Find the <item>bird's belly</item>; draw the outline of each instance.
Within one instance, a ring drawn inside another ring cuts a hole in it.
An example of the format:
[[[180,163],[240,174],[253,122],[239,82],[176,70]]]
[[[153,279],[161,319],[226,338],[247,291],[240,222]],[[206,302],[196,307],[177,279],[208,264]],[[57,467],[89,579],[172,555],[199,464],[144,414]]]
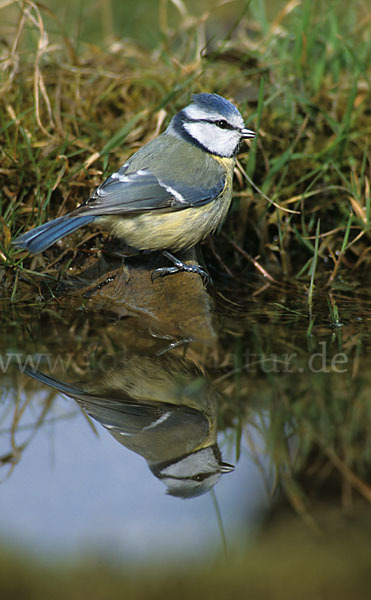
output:
[[[163,213],[154,211],[133,215],[124,215],[107,216],[99,218],[99,223],[108,228],[114,236],[124,239],[126,243],[140,250],[162,250],[166,249],[176,251],[192,247],[215,230],[226,217],[231,201],[231,194],[224,194],[224,197],[219,198],[201,207],[192,207],[168,213]]]

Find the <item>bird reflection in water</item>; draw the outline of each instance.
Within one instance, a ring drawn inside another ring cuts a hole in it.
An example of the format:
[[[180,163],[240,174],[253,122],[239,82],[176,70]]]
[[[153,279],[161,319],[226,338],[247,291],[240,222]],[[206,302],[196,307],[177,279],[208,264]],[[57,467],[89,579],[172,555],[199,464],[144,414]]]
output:
[[[217,442],[217,398],[209,383],[200,371],[190,362],[175,356],[163,356],[133,355],[120,361],[120,365],[112,366],[115,357],[111,357],[111,366],[99,369],[93,373],[90,379],[72,384],[66,383],[38,370],[27,368],[25,372],[40,382],[75,400],[91,417],[103,425],[118,442],[145,458],[153,474],[166,485],[168,494],[183,498],[190,498],[204,494],[216,484],[223,473],[231,472],[235,467],[223,461]]]

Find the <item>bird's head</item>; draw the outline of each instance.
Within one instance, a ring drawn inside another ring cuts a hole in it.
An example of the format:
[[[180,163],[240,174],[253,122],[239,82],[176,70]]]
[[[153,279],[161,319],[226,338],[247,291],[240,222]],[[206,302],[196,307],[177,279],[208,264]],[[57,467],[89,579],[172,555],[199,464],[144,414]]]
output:
[[[192,96],[193,101],[173,117],[168,129],[168,133],[175,135],[201,147],[208,152],[223,157],[233,157],[237,152],[242,140],[254,138],[256,134],[245,127],[244,121],[238,109],[230,102],[217,94],[200,93]]]

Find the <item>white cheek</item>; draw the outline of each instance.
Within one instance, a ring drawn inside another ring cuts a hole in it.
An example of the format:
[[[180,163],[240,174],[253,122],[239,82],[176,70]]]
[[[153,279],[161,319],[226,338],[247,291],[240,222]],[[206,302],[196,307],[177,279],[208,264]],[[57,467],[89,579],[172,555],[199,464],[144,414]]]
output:
[[[234,132],[230,130],[223,130],[213,124],[204,122],[202,123],[185,123],[184,128],[190,135],[210,152],[226,157],[229,157],[233,155],[240,139],[238,132]]]

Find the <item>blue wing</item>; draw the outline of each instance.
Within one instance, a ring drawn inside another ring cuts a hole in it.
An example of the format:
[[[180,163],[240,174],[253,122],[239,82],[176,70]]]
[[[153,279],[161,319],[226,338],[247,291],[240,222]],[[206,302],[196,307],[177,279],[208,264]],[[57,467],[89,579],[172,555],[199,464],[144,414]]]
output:
[[[182,405],[178,406],[164,402],[138,401],[134,400],[123,391],[117,396],[117,390],[107,390],[107,395],[90,393],[75,385],[64,382],[26,365],[24,373],[40,382],[49,386],[63,394],[75,399],[86,411],[90,416],[102,424],[112,432],[134,435],[146,429],[150,429],[156,421],[165,415],[169,413],[170,426],[177,425],[176,413],[179,412],[184,425],[184,415],[195,424],[199,423],[199,427],[207,427],[207,420],[205,425],[205,417],[196,409]]]
[[[130,214],[156,210],[169,212],[187,208],[201,206],[210,202],[220,195],[225,185],[225,173],[218,173],[219,177],[213,186],[191,185],[167,178],[163,179],[157,176],[146,168],[128,172],[125,164],[121,169],[114,173],[99,186],[88,200],[77,209],[79,215],[89,215],[100,216],[112,214]]]

